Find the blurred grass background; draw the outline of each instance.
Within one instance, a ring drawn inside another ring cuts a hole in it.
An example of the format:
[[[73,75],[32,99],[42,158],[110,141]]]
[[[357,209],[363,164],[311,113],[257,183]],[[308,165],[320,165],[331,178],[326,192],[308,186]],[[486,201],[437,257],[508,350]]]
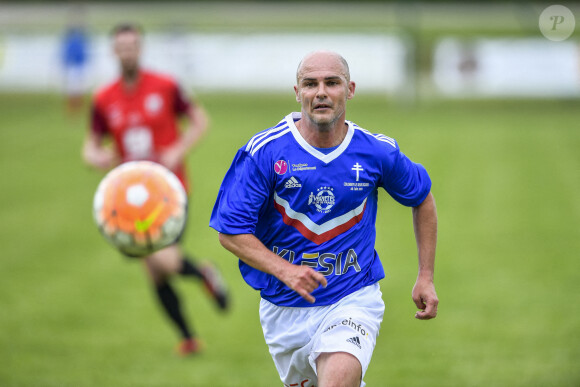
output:
[[[381,192],[376,244],[388,274],[382,285],[387,311],[366,381],[369,386],[577,386],[580,380],[580,315],[576,307],[580,297],[578,252],[580,245],[579,113],[575,101],[433,101],[403,110],[382,97],[362,95],[350,101],[348,117],[364,127],[396,138],[407,155],[428,167],[433,179],[440,220],[436,283],[441,301],[438,318],[429,322],[416,321],[410,293],[417,270],[410,209],[399,206]],[[278,386],[278,379],[262,336],[257,313],[258,295],[242,282],[234,257],[219,246],[216,233],[207,224],[217,189],[234,153],[253,133],[271,125],[298,106],[291,95],[200,95],[212,118],[212,130],[188,161],[194,185],[186,246],[199,257],[210,257],[218,263],[231,287],[234,303],[230,315],[219,314],[198,285],[182,280],[177,285],[186,298],[187,311],[207,347],[201,356],[182,360],[172,353],[177,337],[157,310],[139,263],[125,260],[103,241],[91,219],[91,199],[101,174],[87,169],[80,163],[79,150],[86,127],[83,120],[68,120],[59,95],[1,95],[0,174],[3,179],[0,200],[2,247],[0,297],[0,386],[213,386]]]
[[[580,200],[580,113],[577,100],[440,100],[424,94],[413,104],[362,93],[349,102],[347,118],[372,131],[395,137],[406,154],[429,169],[439,213],[439,240],[435,282],[441,302],[437,319],[426,323],[415,320],[411,293],[417,266],[410,210],[394,203],[383,191],[380,195],[376,245],[388,275],[381,283],[387,310],[374,355],[365,379],[368,386],[580,386],[580,313],[576,307],[580,299]],[[212,127],[207,137],[187,160],[193,184],[186,247],[198,257],[214,259],[224,273],[233,294],[233,309],[227,316],[217,312],[198,284],[183,280],[176,282],[186,301],[186,310],[207,347],[202,355],[182,360],[172,353],[178,337],[158,310],[139,263],[127,261],[103,241],[91,219],[92,196],[102,175],[81,165],[80,147],[87,128],[88,110],[75,119],[66,116],[63,96],[50,94],[0,94],[0,275],[0,386],[280,386],[258,322],[258,295],[245,284],[238,273],[236,259],[219,246],[216,233],[207,224],[220,182],[237,149],[258,131],[276,123],[290,111],[299,109],[289,84],[287,95],[198,94],[211,117]],[[179,4],[177,13],[162,4],[87,4],[90,25],[95,32],[107,31],[118,20],[140,20],[148,30],[164,30],[174,25],[197,31],[263,31],[306,29],[310,31],[390,31],[402,29],[417,39],[417,70],[428,71],[433,41],[442,35],[477,36],[540,36],[536,20],[544,5],[513,2],[493,5],[367,4],[344,3],[340,6],[244,3],[204,4]],[[45,2],[41,5],[2,4],[0,15],[0,32],[61,31],[68,4]]]

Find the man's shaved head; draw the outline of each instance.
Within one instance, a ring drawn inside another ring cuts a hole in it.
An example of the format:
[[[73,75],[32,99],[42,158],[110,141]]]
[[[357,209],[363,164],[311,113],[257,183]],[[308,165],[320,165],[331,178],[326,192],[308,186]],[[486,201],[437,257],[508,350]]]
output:
[[[339,137],[343,136],[347,126],[345,122],[346,106],[347,100],[353,98],[356,84],[350,78],[349,68],[345,58],[333,51],[316,51],[305,56],[300,63],[297,70],[297,83],[294,87],[297,102],[301,104],[302,117],[299,123],[302,129],[311,133],[340,133]],[[320,147],[328,147],[332,144],[336,145],[334,139]]]
[[[331,51],[315,51],[306,55],[299,64],[296,72],[297,83],[299,83],[305,72],[317,68],[322,64],[331,65],[329,66],[335,65],[339,67],[339,71],[345,78],[348,83],[350,80],[350,75],[348,63],[342,56],[335,52]]]

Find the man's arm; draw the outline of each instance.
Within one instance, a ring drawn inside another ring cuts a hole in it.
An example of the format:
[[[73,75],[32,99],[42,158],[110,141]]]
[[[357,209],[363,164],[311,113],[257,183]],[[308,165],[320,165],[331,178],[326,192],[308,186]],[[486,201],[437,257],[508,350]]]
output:
[[[183,162],[188,152],[196,145],[207,131],[209,124],[209,120],[206,111],[197,103],[189,106],[185,113],[188,121],[188,125],[177,142],[172,146],[164,151],[160,156],[160,163],[162,164],[171,170],[175,170],[176,167]]]
[[[431,192],[419,206],[413,208],[413,221],[419,260],[418,277],[412,292],[412,296],[415,303],[420,310],[415,315],[416,319],[426,320],[431,319],[436,317],[437,313],[438,300],[434,285],[434,266],[437,237],[437,215],[434,197]]]
[[[232,235],[220,233],[219,240],[223,247],[227,249],[247,264],[263,272],[273,275],[303,297],[307,302],[314,303],[315,299],[310,293],[320,286],[326,287],[327,283],[326,278],[321,274],[309,267],[296,265],[292,264],[266,248],[266,246],[252,234],[244,234]]]

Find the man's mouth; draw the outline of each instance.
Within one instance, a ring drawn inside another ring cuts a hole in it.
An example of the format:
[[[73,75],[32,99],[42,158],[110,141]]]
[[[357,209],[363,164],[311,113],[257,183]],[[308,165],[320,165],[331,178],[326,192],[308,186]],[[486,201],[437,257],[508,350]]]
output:
[[[314,110],[318,110],[329,109],[332,107],[330,105],[322,104],[318,104],[314,106]]]

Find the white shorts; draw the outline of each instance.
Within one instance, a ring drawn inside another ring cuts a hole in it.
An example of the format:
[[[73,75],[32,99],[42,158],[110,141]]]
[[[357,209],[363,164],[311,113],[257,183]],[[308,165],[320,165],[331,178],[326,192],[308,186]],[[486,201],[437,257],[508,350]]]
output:
[[[70,66],[65,69],[64,76],[64,90],[67,95],[81,95],[86,92],[87,88],[85,77],[85,68],[82,66]]]
[[[260,304],[260,318],[266,342],[280,377],[285,386],[311,387],[317,385],[316,360],[321,353],[344,352],[351,354],[357,358],[361,364],[363,377],[369,365],[383,317],[385,307],[379,285],[375,283],[351,294],[334,304],[327,306],[298,308],[277,306],[263,299]],[[361,387],[365,385],[361,379]]]

